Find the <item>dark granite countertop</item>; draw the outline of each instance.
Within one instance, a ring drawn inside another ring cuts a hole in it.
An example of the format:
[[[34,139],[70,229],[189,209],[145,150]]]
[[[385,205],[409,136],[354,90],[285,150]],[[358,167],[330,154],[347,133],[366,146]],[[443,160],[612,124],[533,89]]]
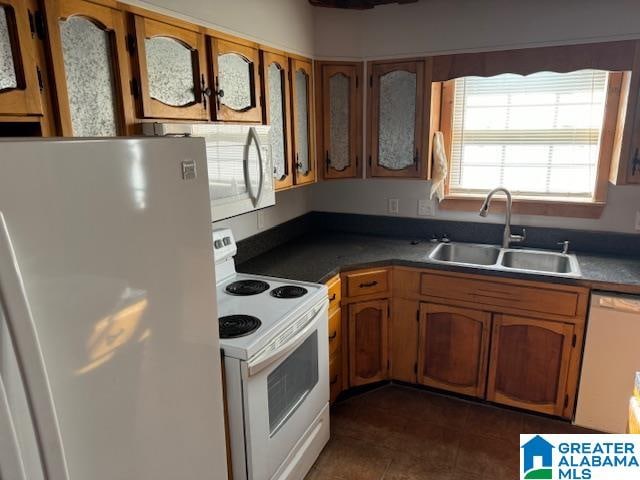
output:
[[[428,242],[378,236],[342,233],[315,233],[301,236],[246,261],[237,267],[240,272],[257,274],[315,282],[324,282],[340,271],[387,265],[397,265],[482,274],[493,276],[545,281],[547,282],[587,286],[591,288],[616,292],[640,294],[640,258],[628,258],[613,256],[576,253],[582,273],[580,278],[534,273],[507,272],[485,268],[465,267],[441,264],[430,261],[427,257],[436,244]]]

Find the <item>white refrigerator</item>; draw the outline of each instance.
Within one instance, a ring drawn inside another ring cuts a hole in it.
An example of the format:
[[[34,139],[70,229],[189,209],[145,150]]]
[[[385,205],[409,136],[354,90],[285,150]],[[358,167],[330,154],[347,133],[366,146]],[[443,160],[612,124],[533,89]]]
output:
[[[207,170],[203,138],[123,138],[105,139],[0,140],[0,477],[4,480],[221,480],[227,478],[221,374]]]

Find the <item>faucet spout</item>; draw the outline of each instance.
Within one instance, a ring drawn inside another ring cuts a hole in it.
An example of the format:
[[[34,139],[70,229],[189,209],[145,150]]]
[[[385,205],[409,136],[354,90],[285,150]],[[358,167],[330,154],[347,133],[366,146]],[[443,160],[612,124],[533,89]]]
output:
[[[496,194],[501,192],[505,195],[506,199],[505,227],[504,229],[502,247],[505,248],[509,248],[511,242],[524,242],[526,235],[526,231],[523,229],[522,235],[512,235],[511,231],[512,196],[509,190],[503,187],[497,187],[488,193],[480,209],[479,214],[482,217],[486,217],[493,197]]]

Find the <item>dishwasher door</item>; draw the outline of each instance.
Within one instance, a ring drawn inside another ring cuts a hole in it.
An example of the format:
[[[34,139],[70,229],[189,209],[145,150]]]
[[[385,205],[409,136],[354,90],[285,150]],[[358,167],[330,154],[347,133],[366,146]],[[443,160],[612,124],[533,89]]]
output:
[[[636,297],[601,293],[593,293],[591,300],[575,421],[576,425],[611,433],[625,433],[627,426],[629,400],[633,391],[635,372],[640,371],[640,297]]]

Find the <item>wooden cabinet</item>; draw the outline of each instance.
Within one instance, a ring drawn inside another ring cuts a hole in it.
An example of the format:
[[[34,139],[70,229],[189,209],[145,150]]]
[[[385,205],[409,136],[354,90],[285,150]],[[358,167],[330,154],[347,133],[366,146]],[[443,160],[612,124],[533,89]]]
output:
[[[429,110],[430,92],[425,86],[430,84],[430,69],[425,69],[425,61],[407,61],[403,62],[373,62],[369,68],[369,93],[368,110],[369,132],[369,162],[368,177],[394,177],[427,178],[428,123],[425,112]],[[429,81],[424,81],[427,76]]]
[[[43,109],[38,78],[39,70],[36,60],[36,49],[30,24],[33,25],[35,12],[27,7],[29,2],[22,0],[0,0],[0,115],[42,115]],[[34,30],[33,36],[37,35]]]
[[[344,381],[345,369],[345,365],[343,351],[345,351],[344,324],[340,302],[341,279],[338,274],[329,280],[326,284],[328,288],[329,310],[328,338],[329,346],[329,366],[330,402],[333,403],[346,386]]]
[[[297,186],[315,182],[316,176],[315,147],[314,142],[312,89],[313,83],[313,71],[311,61],[296,58],[292,58],[290,64],[292,104],[294,168],[294,182]]]
[[[315,68],[317,73],[318,111],[318,120],[316,126],[318,146],[318,161],[319,169],[324,179],[354,178],[359,176],[362,162],[362,142],[361,138],[362,126],[362,97],[361,80],[363,64],[359,62],[315,62]]]
[[[291,187],[294,181],[293,170],[291,113],[291,98],[289,60],[287,56],[277,53],[262,51],[262,76],[264,99],[264,109],[263,114],[264,122],[271,126],[270,133],[276,191]]]
[[[412,383],[417,383],[418,359],[418,350],[419,302],[414,300],[409,300],[401,298],[392,298],[392,304],[389,330],[390,358],[390,375],[391,379]]]
[[[379,296],[388,292],[390,283],[389,278],[389,269],[372,269],[353,272],[350,272],[345,275],[346,297],[375,296]]]
[[[358,386],[376,382],[388,378],[388,330],[389,300],[372,300],[349,305],[348,331],[349,337],[349,386]]]
[[[129,134],[133,121],[133,109],[130,92],[130,69],[125,42],[126,35],[124,13],[116,9],[81,0],[53,0],[45,4],[57,104],[58,122],[62,136],[112,136]]]
[[[418,365],[418,382],[422,384],[480,398],[484,396],[486,378],[491,314],[487,312],[428,303],[422,303],[420,307],[420,321]]]
[[[145,17],[140,15],[135,15],[135,45],[139,91],[139,116],[146,118],[208,120],[211,91],[206,76],[205,36],[197,30],[196,26],[191,30]]]
[[[561,416],[570,399],[567,389],[567,379],[570,363],[574,348],[574,325],[509,315],[495,315],[493,328],[491,356],[487,392],[487,400],[553,415]]]
[[[256,47],[210,37],[211,65],[213,70],[215,105],[215,119],[221,121],[262,123],[261,95],[261,86],[259,76],[259,51]]]

